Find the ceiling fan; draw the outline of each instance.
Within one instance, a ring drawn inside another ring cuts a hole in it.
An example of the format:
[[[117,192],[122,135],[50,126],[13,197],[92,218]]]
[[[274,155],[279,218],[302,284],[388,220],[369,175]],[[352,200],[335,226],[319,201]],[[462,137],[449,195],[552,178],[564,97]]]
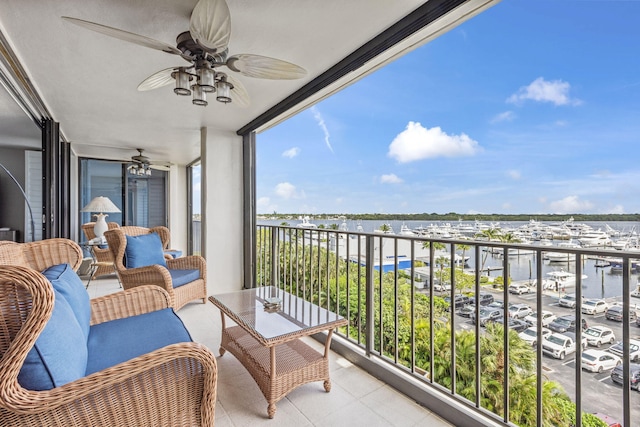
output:
[[[222,67],[249,77],[268,79],[297,79],[306,76],[306,69],[289,62],[265,56],[250,54],[237,54],[229,56],[228,47],[231,31],[230,13],[225,0],[199,0],[191,14],[189,30],[178,35],[176,39],[176,47],[141,35],[81,19],[63,16],[62,19],[91,30],[122,40],[182,57],[190,64],[160,70],[142,81],[138,86],[138,91],[147,91],[175,83],[174,92],[178,95],[193,96],[193,104],[204,106],[208,104],[206,97],[208,93],[216,93],[216,100],[223,103],[235,102],[241,106],[249,106],[249,95],[241,82],[228,73],[220,71]]]
[[[149,157],[145,156],[143,153],[144,149],[137,148],[138,154],[131,157],[131,161],[126,161],[126,163],[131,163],[127,168],[127,169],[131,175],[142,176],[151,176],[151,170],[154,169],[168,171],[169,169],[167,164],[158,165],[151,161]]]

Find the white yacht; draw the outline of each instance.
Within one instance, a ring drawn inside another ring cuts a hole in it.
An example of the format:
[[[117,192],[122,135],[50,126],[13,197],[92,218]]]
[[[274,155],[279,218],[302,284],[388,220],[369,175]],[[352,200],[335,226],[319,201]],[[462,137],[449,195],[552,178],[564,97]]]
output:
[[[577,276],[573,273],[563,270],[553,271],[547,273],[547,277],[553,284],[554,290],[560,291],[567,288],[576,286],[576,282]],[[582,280],[586,279],[589,276],[582,274]]]

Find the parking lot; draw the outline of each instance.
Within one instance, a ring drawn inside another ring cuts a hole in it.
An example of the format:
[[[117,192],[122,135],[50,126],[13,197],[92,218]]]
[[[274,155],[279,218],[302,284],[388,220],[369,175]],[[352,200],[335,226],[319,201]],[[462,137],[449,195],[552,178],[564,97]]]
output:
[[[581,375],[582,388],[581,393],[583,411],[604,413],[618,419],[622,419],[622,388],[610,379],[610,369],[600,373],[592,373],[588,371],[582,370]],[[556,381],[562,385],[567,393],[574,399],[576,395],[576,368],[575,354],[569,354],[563,361],[543,354],[543,372],[550,379]],[[616,342],[622,339],[622,323],[606,319],[604,313],[594,315],[582,314],[589,326],[598,325],[606,326],[612,329],[616,338]],[[560,307],[556,296],[543,295],[542,308],[551,311],[557,316],[575,314],[575,309]],[[536,308],[536,293],[525,293],[520,295],[514,294],[509,294],[509,303],[527,303],[535,312]],[[640,424],[640,393],[632,391],[631,398],[631,408],[632,418]],[[458,329],[474,329],[475,327],[471,319],[457,315],[456,320]],[[631,326],[631,338],[640,337],[640,329],[632,321]],[[504,300],[500,290],[494,293],[495,300]],[[600,350],[606,350],[610,344],[603,344]]]

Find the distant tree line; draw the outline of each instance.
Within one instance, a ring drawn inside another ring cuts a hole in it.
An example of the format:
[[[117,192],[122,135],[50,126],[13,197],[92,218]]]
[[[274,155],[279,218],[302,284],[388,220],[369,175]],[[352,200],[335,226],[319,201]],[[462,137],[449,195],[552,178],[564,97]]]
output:
[[[395,220],[416,221],[472,221],[476,220],[493,222],[498,221],[528,221],[532,219],[539,221],[565,221],[571,218],[578,222],[601,221],[607,222],[622,221],[640,221],[640,213],[630,214],[517,214],[463,214],[452,212],[444,214],[432,213],[406,214],[377,214],[373,213],[369,214],[316,214],[312,217],[317,218],[335,219],[339,217],[343,217],[353,220],[372,220],[391,221]],[[275,212],[269,217],[274,217],[280,219],[286,219],[297,218],[297,214],[284,214]]]

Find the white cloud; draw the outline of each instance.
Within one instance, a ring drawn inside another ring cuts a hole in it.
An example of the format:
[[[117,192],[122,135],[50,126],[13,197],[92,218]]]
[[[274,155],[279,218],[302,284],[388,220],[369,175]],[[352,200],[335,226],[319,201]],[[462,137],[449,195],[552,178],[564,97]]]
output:
[[[287,199],[293,199],[304,198],[304,192],[298,191],[294,185],[288,182],[284,182],[276,185],[275,190],[276,195],[282,198]]]
[[[258,211],[261,212],[265,212],[269,213],[278,211],[277,210],[277,206],[276,204],[272,204],[270,198],[268,197],[261,197],[256,201]]]
[[[492,124],[506,121],[510,121],[514,120],[516,116],[514,112],[512,111],[506,111],[501,113],[500,113],[493,117],[490,121]]]
[[[296,157],[300,152],[300,149],[297,147],[293,147],[283,152],[282,155],[283,157],[292,158]]]
[[[403,180],[394,174],[384,174],[386,175],[382,175],[380,179],[380,183],[387,184],[398,184],[403,182]]]
[[[449,135],[442,131],[440,127],[426,128],[417,122],[409,122],[405,130],[398,134],[390,144],[389,149],[388,156],[394,158],[401,163],[405,163],[429,158],[442,157],[448,157],[469,156],[475,154],[479,149],[478,143],[465,134],[455,135]]]
[[[323,131],[325,139],[325,143],[331,152],[333,153],[333,149],[330,143],[330,134],[326,125],[323,117],[319,111],[314,105],[311,109],[311,110],[316,121],[318,125]]]
[[[616,205],[612,207],[608,209],[607,209],[605,213],[616,214],[624,214],[625,212],[624,207],[621,205]]]
[[[580,200],[578,196],[572,195],[573,196],[568,196],[560,200],[554,201],[549,203],[549,207],[553,213],[561,214],[572,213],[586,212],[592,209],[593,205],[591,202],[587,201]]]
[[[521,178],[521,174],[519,171],[515,170],[508,170],[507,172],[507,176],[514,180],[518,180]]]
[[[570,88],[570,84],[561,80],[547,81],[541,76],[527,86],[521,87],[518,92],[510,96],[506,102],[511,103],[519,103],[525,100],[530,100],[542,102],[550,102],[556,105],[578,105],[582,102],[576,99],[571,99],[569,95]]]

